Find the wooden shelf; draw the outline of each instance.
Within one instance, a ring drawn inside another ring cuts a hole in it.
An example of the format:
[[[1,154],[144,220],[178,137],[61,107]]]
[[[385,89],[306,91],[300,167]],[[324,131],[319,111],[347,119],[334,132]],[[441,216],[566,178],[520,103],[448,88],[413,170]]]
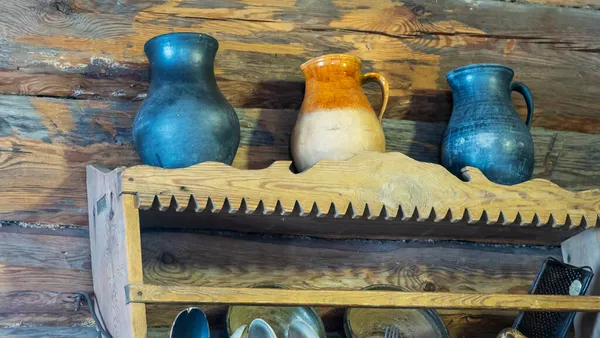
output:
[[[416,161],[400,153],[386,153],[364,152],[346,161],[322,161],[306,172],[295,174],[290,170],[291,162],[282,160],[262,170],[242,170],[218,163],[205,163],[188,168],[171,170],[147,166],[138,166],[126,169],[123,174],[123,192],[138,196],[138,206],[143,209],[154,207],[163,210],[172,207],[179,211],[189,208],[198,211],[208,210],[214,213],[274,214],[285,215],[292,214],[322,216],[330,213],[335,217],[401,219],[461,221],[527,225],[577,228],[593,227],[599,222],[600,208],[600,189],[572,193],[546,180],[536,179],[513,186],[505,186],[492,183],[476,168],[467,167],[462,171],[468,182],[459,180],[440,165]]]
[[[190,303],[310,305],[326,306],[419,307],[427,308],[562,311],[600,311],[600,297],[544,296],[534,295],[421,292],[404,293],[327,290],[274,290],[213,288],[200,285],[181,286],[143,284],[140,227],[186,226],[201,229],[235,230],[245,232],[310,235],[324,237],[353,238],[437,238],[520,243],[558,243],[600,223],[600,190],[569,192],[548,181],[538,179],[513,186],[502,186],[490,182],[475,168],[465,168],[465,183],[438,165],[418,162],[400,153],[365,153],[343,162],[323,161],[304,173],[294,174],[290,169],[291,162],[277,162],[265,170],[240,170],[218,163],[205,163],[188,168],[171,170],[141,166],[107,172],[88,166],[88,202],[94,288],[106,326],[115,337],[144,337],[146,333],[146,303]]]
[[[347,161],[323,161],[304,173],[296,174],[290,171],[291,161],[280,161],[263,170],[240,170],[218,163],[207,163],[183,169],[169,170],[154,167],[140,166],[125,169],[123,173],[123,192],[137,196],[137,207],[143,210],[170,211],[189,211],[203,214],[194,220],[189,214],[178,218],[196,229],[209,222],[222,230],[246,231],[342,238],[377,238],[400,239],[410,238],[449,239],[496,242],[558,244],[575,234],[598,224],[600,211],[600,190],[569,192],[546,180],[537,179],[513,186],[498,185],[488,181],[476,168],[466,168],[463,173],[468,181],[462,181],[451,174],[440,165],[420,162],[400,153],[377,153],[365,152]],[[154,213],[150,218],[174,217]]]
[[[261,305],[333,307],[418,308],[453,309],[512,310],[559,311],[600,312],[600,297],[586,297],[508,294],[490,294],[434,292],[362,291],[312,290],[304,290],[253,288],[230,288],[208,287],[168,286],[133,284],[126,287],[127,300],[131,303],[177,303],[224,304]]]

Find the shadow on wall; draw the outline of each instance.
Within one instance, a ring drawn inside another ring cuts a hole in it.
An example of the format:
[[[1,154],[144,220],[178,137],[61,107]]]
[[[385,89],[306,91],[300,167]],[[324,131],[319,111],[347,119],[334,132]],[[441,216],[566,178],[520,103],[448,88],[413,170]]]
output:
[[[254,108],[258,107],[268,109],[290,109],[299,110],[304,97],[304,81],[262,81],[257,85],[253,86],[252,90],[248,93],[246,98],[241,103],[241,108]]]
[[[292,132],[304,95],[304,81],[262,81],[248,94],[241,107],[246,108],[240,117],[241,131],[241,142],[234,165],[239,168],[258,169],[266,168],[275,161],[291,160],[289,144]]]
[[[386,133],[387,151],[397,151],[405,154],[418,161],[436,163],[440,163],[440,149],[447,122],[432,123],[431,120],[448,120],[452,109],[452,98],[450,92],[435,90],[417,90],[412,92],[405,112],[402,116],[400,121],[396,119],[392,120],[384,120],[383,125]]]
[[[291,160],[290,148],[290,138],[304,95],[304,81],[266,81],[260,83],[255,89],[248,93],[241,106],[244,110],[240,111],[241,141],[234,166],[239,168],[256,169],[266,168],[275,161]],[[382,121],[386,136],[387,151],[396,151],[404,153],[417,160],[425,162],[439,163],[442,138],[446,127],[446,123],[422,122],[436,120],[447,120],[451,113],[452,105],[451,92],[435,90],[419,90],[412,92],[403,114],[391,114]],[[381,93],[367,87],[367,93],[375,111],[380,110],[381,100]],[[403,111],[395,105],[400,105],[398,97],[390,100],[388,111]]]

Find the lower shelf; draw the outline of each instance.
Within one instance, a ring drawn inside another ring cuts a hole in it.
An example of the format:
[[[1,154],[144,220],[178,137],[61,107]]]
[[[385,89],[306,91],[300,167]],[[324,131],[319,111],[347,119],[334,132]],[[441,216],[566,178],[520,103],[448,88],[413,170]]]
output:
[[[127,302],[132,303],[196,303],[295,306],[336,307],[362,307],[407,308],[462,309],[483,309],[537,311],[559,311],[600,312],[600,296],[570,296],[507,294],[473,294],[440,292],[359,291],[270,289],[256,288],[228,288],[210,287],[168,286],[145,284],[130,284],[125,289]]]

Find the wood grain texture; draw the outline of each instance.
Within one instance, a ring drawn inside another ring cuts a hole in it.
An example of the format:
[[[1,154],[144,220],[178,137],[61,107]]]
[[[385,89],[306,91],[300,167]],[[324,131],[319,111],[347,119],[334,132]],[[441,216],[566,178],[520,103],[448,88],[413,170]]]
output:
[[[48,337],[67,338],[98,338],[98,333],[94,328],[88,327],[79,327],[75,328],[71,327],[29,327],[27,328],[0,328],[0,337],[25,338],[44,338]]]
[[[59,327],[44,326],[40,327],[28,327],[6,328],[0,328],[0,337],[25,338],[46,338],[50,337],[55,338],[98,338],[98,333],[96,329],[92,327]],[[149,328],[147,338],[164,338],[169,336],[169,328]],[[222,338],[226,338],[223,332],[219,332],[215,335],[212,331],[210,336]],[[331,337],[334,338],[340,338],[338,337]]]
[[[0,337],[6,337],[21,338],[25,337],[30,338],[45,338],[49,337],[56,338],[98,338],[98,333],[95,328],[89,327],[31,327],[29,328],[16,328],[0,329]],[[148,328],[148,333],[147,338],[164,338],[169,336],[170,332],[170,328]],[[222,330],[212,330],[212,328],[209,336],[219,338],[226,338],[228,337],[226,332]],[[343,338],[338,334],[335,333],[326,335],[329,338]]]
[[[0,292],[0,327],[19,326],[58,326],[89,325],[93,322],[89,309],[85,304],[78,307],[79,299],[74,293],[68,292],[61,293],[44,291],[28,291]],[[70,280],[62,276],[64,284],[71,282],[74,289],[83,286],[77,284],[78,280]],[[56,278],[62,278],[57,275]]]
[[[556,247],[528,247],[505,245],[477,245],[473,244],[388,241],[351,241],[253,236],[224,236],[220,234],[203,234],[152,232],[142,233],[144,276],[146,282],[157,283],[161,282],[203,285],[218,285],[244,287],[263,282],[283,282],[292,276],[287,285],[295,288],[320,287],[350,290],[355,290],[371,284],[386,283],[401,285],[415,291],[432,288],[442,291],[504,293],[525,293],[546,256],[560,257],[560,253]],[[67,285],[72,289],[68,292],[28,291],[0,292],[0,325],[54,326],[89,325],[91,318],[85,306],[75,313],[76,299],[71,292],[78,290],[91,290],[91,271],[86,270],[89,282],[82,283],[68,275],[51,274],[52,268],[63,267],[73,269],[89,265],[89,259],[76,264],[71,259],[67,264],[58,252],[64,249],[82,259],[85,255],[77,253],[74,248],[90,253],[87,230],[71,229],[28,229],[7,226],[0,228],[3,234],[10,233],[14,252],[2,262],[9,265],[44,266],[49,269],[42,272],[55,279],[54,283]],[[470,312],[462,313],[444,311],[442,315],[454,337],[494,337],[499,330],[511,324],[517,312]],[[183,306],[154,305],[147,308],[148,326],[168,326]],[[319,309],[329,330],[341,332],[343,309]],[[219,306],[210,309],[211,327],[221,325],[226,308]],[[268,272],[249,262],[259,260],[278,267],[275,272]],[[53,236],[43,248],[18,243],[40,243],[37,237]],[[197,259],[206,256],[214,257],[210,262]],[[24,288],[41,286],[23,284]],[[440,257],[439,250],[446,253]]]
[[[558,248],[538,247],[531,248],[507,245],[480,245],[463,243],[360,240],[329,240],[298,237],[287,238],[256,235],[238,235],[223,233],[206,234],[151,232],[147,229],[142,235],[143,248],[144,282],[149,284],[192,285],[234,287],[247,287],[260,284],[278,283],[293,288],[319,288],[357,290],[375,284],[393,284],[413,291],[430,290],[453,292],[505,293],[527,293],[532,282],[546,257],[560,255]],[[207,261],[198,257],[211,257]]]
[[[87,235],[87,231],[35,229],[4,225],[0,229],[0,263],[2,272],[0,278],[0,327],[24,325],[28,326],[45,325],[57,326],[86,325],[90,322],[90,313],[86,306],[78,306],[77,292],[92,292],[92,282],[88,236],[82,238],[81,233]]]
[[[13,294],[4,301],[7,305],[9,299],[17,295],[31,300],[46,292],[50,294],[65,293],[73,293],[81,291],[88,292],[92,290],[92,281],[90,277],[89,245],[82,241],[66,241],[58,236],[40,235],[23,235],[1,232],[0,237],[0,286],[0,292]],[[27,294],[29,291],[35,291],[40,293]],[[72,284],[65,283],[65,280],[70,280]]]
[[[581,233],[562,243],[561,247],[564,261],[569,264],[577,266],[589,266],[595,274],[585,295],[600,295],[600,280],[599,276],[600,268],[600,231],[597,229],[591,229]],[[574,319],[575,334],[576,338],[593,337],[600,336],[600,316],[596,313],[578,313]]]
[[[140,229],[139,212],[136,206],[136,201],[133,196],[129,196],[122,194],[123,206],[123,219],[125,227],[124,231],[125,243],[125,263],[128,283],[143,283],[143,274],[142,255]],[[146,310],[145,305],[135,304],[129,304],[125,307],[130,307],[131,315],[133,320],[132,324],[133,328],[131,337],[143,338],[147,336],[147,331]],[[115,297],[111,294],[113,303],[121,301],[122,297]],[[100,278],[106,278],[102,271]],[[118,329],[116,334],[120,334]]]
[[[148,64],[143,52],[143,43],[152,36],[174,31],[193,31],[211,34],[221,42],[216,71],[221,89],[235,107],[299,109],[303,95],[303,78],[298,67],[305,61],[318,55],[332,53],[350,53],[365,60],[364,71],[378,71],[385,74],[391,85],[389,117],[432,122],[447,122],[451,109],[451,101],[444,75],[449,70],[469,63],[490,62],[506,64],[517,71],[517,76],[531,87],[537,103],[533,126],[551,129],[599,133],[596,100],[600,89],[586,84],[599,82],[597,46],[599,33],[597,11],[487,0],[477,2],[424,0],[418,3],[383,0],[366,4],[356,0],[302,2],[295,6],[289,1],[279,3],[250,0],[222,1],[178,0],[165,1],[107,2],[98,0],[62,1],[57,6],[32,0],[8,0],[0,14],[0,27],[4,43],[0,66],[2,70],[1,93],[87,98],[143,99],[148,87]],[[579,3],[595,6],[594,1],[568,0],[541,0],[553,5],[560,1],[569,6]],[[369,97],[376,103],[380,101],[378,91],[371,87]],[[519,99],[519,111],[524,115],[524,106]]]
[[[0,337],[6,337],[21,338],[25,337],[30,338],[45,338],[49,337],[58,338],[98,338],[98,333],[96,329],[91,327],[30,327],[28,328],[14,328],[0,329]],[[166,338],[169,334],[169,328],[148,328],[148,338]],[[226,338],[226,335],[223,335],[223,333],[214,335],[212,331],[210,336],[215,336],[221,338]],[[340,338],[338,337],[330,337],[333,338]]]
[[[322,290],[293,290],[249,288],[231,288],[192,286],[163,286],[147,284],[131,284],[128,288],[129,301],[133,303],[187,303],[191,302],[204,303],[258,305],[367,307],[459,309],[530,310],[600,312],[600,297],[594,296],[567,296],[496,294],[468,294],[437,292],[358,291]]]
[[[91,271],[89,245],[84,239],[67,241],[63,236],[58,236],[34,234],[0,233],[0,264],[15,265],[42,268],[87,271]]]
[[[161,284],[242,287],[265,283],[278,283],[294,288],[317,288],[355,290],[374,284],[388,284],[399,285],[414,291],[431,290],[459,292],[526,293],[545,257],[559,255],[558,248],[538,247],[476,245],[464,243],[383,241],[356,240],[352,241],[313,239],[298,237],[287,238],[255,235],[172,233],[145,230],[142,234],[144,274],[144,283]],[[473,312],[461,313],[445,311],[442,315],[454,337],[495,337],[500,330],[511,325],[517,312]],[[170,325],[173,319],[186,305],[148,304],[147,311],[149,325]],[[317,308],[328,331],[343,332],[343,308]],[[226,306],[200,306],[207,312],[211,325],[223,325]],[[207,261],[198,257],[211,257]],[[445,255],[438,255],[441,249]]]
[[[591,10],[600,8],[600,1],[596,0],[526,0],[525,2],[537,4],[556,6],[566,7],[583,8],[589,9]]]
[[[87,225],[87,203],[85,197],[85,166],[91,164],[112,168],[140,164],[131,142],[131,124],[139,103],[4,96],[0,96],[0,183],[4,188],[3,196],[7,202],[0,204],[0,219],[34,222]],[[535,177],[546,178],[570,190],[600,188],[600,136],[580,133],[560,132],[534,128],[533,133],[535,148]],[[289,139],[298,112],[291,110],[237,109],[241,125],[241,143],[233,167],[257,169],[267,167],[275,160],[290,160]],[[383,123],[388,151],[400,151],[418,160],[435,163],[439,161],[439,148],[446,124],[440,124],[384,119]]]
[[[171,205],[178,210],[189,208],[196,211],[251,214],[306,215],[322,216],[330,212],[334,217],[402,219],[459,221],[497,223],[560,227],[566,225],[571,229],[596,226],[600,212],[600,189],[574,193],[569,192],[546,180],[537,179],[513,186],[501,186],[488,181],[478,169],[468,167],[462,172],[469,182],[463,182],[438,165],[416,161],[400,153],[363,152],[346,161],[322,161],[300,175],[290,172],[290,162],[280,161],[263,170],[241,170],[219,163],[205,163],[182,169],[168,170],[146,166],[138,166],[126,169],[123,174],[123,192],[138,195],[140,208],[151,208],[154,203],[159,203],[158,208],[165,210]]]
[[[112,336],[135,338],[146,336],[145,308],[143,304],[128,304],[125,298],[124,287],[132,281],[141,282],[141,255],[139,229],[139,224],[134,224],[136,220],[132,198],[123,195],[121,189],[121,172],[115,171],[105,173],[93,168],[88,168],[87,177],[88,204],[90,231],[90,245],[92,261],[92,274],[94,282],[94,292],[107,330]]]

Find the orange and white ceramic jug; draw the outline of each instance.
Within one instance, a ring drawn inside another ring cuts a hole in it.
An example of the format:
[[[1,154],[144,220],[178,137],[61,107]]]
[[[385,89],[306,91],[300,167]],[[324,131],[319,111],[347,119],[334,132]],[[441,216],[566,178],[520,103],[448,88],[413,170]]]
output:
[[[377,73],[361,74],[361,60],[351,55],[331,54],[312,59],[301,66],[306,78],[306,86],[304,99],[291,137],[291,150],[296,168],[303,172],[321,160],[345,160],[362,151],[385,152],[385,139],[381,121],[387,104],[389,93],[388,83],[383,76]],[[380,112],[376,115],[360,85],[373,81],[379,82],[383,93],[383,100]]]

